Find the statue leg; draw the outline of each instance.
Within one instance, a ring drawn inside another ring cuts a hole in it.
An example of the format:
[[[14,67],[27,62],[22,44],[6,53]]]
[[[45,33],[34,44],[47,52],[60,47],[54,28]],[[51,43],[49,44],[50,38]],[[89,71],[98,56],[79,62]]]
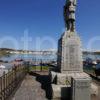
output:
[[[75,30],[75,21],[73,21],[72,26],[74,32]]]
[[[69,31],[72,31],[72,23],[70,19],[69,24]]]
[[[67,29],[69,32],[70,28],[70,23],[71,22],[67,21]]]

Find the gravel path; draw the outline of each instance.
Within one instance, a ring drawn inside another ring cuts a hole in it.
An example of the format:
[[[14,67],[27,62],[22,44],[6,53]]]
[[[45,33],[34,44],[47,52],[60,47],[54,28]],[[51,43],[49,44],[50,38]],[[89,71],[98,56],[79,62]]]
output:
[[[35,76],[31,76],[27,75],[25,79],[23,81],[21,85],[18,90],[17,90],[15,94],[11,100],[47,100],[45,96],[45,94],[44,90],[41,89],[41,84],[40,83],[36,81],[36,77]]]

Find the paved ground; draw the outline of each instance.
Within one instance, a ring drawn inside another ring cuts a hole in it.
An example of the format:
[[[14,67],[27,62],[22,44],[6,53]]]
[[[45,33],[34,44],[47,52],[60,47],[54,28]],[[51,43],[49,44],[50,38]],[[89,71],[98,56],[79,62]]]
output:
[[[23,81],[21,85],[17,91],[16,92],[12,99],[13,100],[46,100],[45,96],[45,92],[41,89],[41,84],[40,83],[36,81],[36,77],[35,76],[31,76],[27,75],[25,79]]]
[[[31,73],[31,75],[27,75],[25,79],[23,81],[21,85],[17,91],[16,90],[15,94],[12,99],[9,100],[48,100],[48,99],[50,100],[51,95],[52,95],[51,93],[50,80],[48,76],[48,73],[47,72],[43,72],[41,73]],[[98,85],[99,89],[99,94],[96,98],[96,96],[92,96],[91,100],[100,100],[100,82],[99,82],[95,80],[93,80],[95,84],[96,83]]]
[[[98,87],[99,92],[98,90],[98,96],[95,96],[95,95],[91,97],[91,100],[100,100],[100,80],[96,81],[97,80],[93,80],[93,81]]]

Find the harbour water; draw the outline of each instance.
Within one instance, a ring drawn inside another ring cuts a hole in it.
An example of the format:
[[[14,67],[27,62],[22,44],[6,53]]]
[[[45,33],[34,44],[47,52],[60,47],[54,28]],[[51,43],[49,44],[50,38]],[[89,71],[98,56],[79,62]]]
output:
[[[56,55],[39,55],[25,54],[15,54],[10,56],[6,57],[8,56],[4,57],[1,57],[0,60],[7,61],[12,61],[16,59],[20,59],[29,60],[33,60],[37,59],[38,61],[38,59],[47,60],[56,60],[57,59]]]
[[[17,59],[21,59],[25,61],[42,61],[40,60],[45,61],[56,61],[57,60],[57,56],[55,55],[39,55],[25,54],[13,54],[13,55],[1,57],[0,60],[6,62],[10,62],[8,63],[3,63],[4,66],[8,69],[12,67],[13,65],[14,64],[10,63],[16,59],[19,60]]]
[[[6,61],[10,62],[15,60],[16,59],[21,59],[31,61],[36,61],[40,60],[45,61],[57,61],[57,55],[52,54],[54,55],[39,55],[25,54],[13,54],[13,55],[1,57],[0,60]],[[100,60],[100,55],[86,54],[83,55],[83,60],[87,60],[85,59],[90,58],[93,60]],[[4,65],[8,67],[9,67],[12,65],[8,63],[9,64]]]

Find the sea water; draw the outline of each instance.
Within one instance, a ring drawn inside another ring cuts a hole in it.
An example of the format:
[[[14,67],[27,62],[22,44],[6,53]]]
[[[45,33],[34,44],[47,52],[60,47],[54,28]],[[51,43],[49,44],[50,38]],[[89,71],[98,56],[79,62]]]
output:
[[[15,60],[16,59],[20,59],[34,61],[39,61],[37,60],[41,61],[39,60],[46,61],[57,61],[57,55],[56,54],[54,55],[55,54],[47,55],[40,55],[26,54],[11,54],[13,55],[1,57],[0,60],[6,61],[10,62]],[[83,60],[87,60],[85,59],[90,58],[94,60],[100,59],[100,55],[85,55],[87,54],[83,55]],[[8,67],[7,68],[13,67],[12,66],[12,65],[8,63],[4,65]]]
[[[57,56],[55,55],[40,55],[26,54],[13,54],[13,55],[1,57],[0,60],[6,61],[10,62],[15,60],[16,59],[22,59],[26,61],[42,61],[40,60],[45,61],[56,61],[57,60]],[[12,67],[11,63],[4,63],[5,64],[2,64],[8,68]]]

